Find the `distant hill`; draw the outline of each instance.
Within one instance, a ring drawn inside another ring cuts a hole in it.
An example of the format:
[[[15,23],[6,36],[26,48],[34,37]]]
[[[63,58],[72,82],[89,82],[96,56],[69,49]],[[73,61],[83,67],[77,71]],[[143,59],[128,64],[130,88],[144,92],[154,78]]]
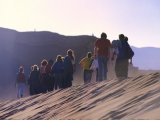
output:
[[[133,62],[136,67],[137,65],[140,69],[149,70],[160,70],[160,48],[148,47],[139,48],[135,47],[132,47],[133,51],[134,49],[135,55],[133,59]]]

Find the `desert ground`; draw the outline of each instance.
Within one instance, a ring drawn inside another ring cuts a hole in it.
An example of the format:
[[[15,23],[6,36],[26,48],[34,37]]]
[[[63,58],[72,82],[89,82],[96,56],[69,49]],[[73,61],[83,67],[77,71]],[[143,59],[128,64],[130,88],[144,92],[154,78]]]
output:
[[[132,77],[129,78],[120,82],[116,79],[112,79],[97,83],[93,81],[89,84],[83,85],[75,85],[71,88],[49,92],[45,94],[39,94],[34,96],[30,96],[19,99],[8,100],[0,102],[0,120],[7,120],[160,120],[160,73],[156,72],[156,73],[143,74]]]

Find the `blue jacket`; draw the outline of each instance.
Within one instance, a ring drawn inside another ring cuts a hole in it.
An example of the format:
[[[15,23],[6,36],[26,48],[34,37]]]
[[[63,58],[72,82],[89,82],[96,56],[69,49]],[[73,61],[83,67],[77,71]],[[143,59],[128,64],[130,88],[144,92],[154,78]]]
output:
[[[127,41],[123,40],[120,40],[118,47],[118,54],[117,59],[129,59],[129,56],[130,52],[134,52],[132,50],[130,47],[130,46]],[[133,54],[134,54],[135,53],[133,53]]]
[[[74,74],[73,73],[73,66],[71,60],[69,56],[66,56],[64,60],[64,68],[66,72]]]
[[[52,68],[53,75],[54,74],[59,74],[64,72],[64,63],[62,61],[58,61],[56,62],[55,62]]]

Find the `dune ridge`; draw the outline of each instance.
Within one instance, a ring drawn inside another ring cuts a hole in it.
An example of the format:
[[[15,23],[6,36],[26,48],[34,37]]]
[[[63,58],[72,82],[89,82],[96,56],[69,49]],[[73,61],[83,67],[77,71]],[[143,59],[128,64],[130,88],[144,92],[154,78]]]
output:
[[[116,79],[109,80],[98,83],[92,83],[85,85],[74,86],[70,88],[63,90],[59,90],[51,92],[45,94],[41,94],[20,99],[16,100],[11,100],[0,102],[0,119],[4,119],[9,120],[9,119],[18,120],[121,120],[119,119],[126,120],[134,120],[143,119],[152,120],[156,120],[160,118],[160,73],[152,73],[145,75],[140,75],[125,80],[119,83]]]

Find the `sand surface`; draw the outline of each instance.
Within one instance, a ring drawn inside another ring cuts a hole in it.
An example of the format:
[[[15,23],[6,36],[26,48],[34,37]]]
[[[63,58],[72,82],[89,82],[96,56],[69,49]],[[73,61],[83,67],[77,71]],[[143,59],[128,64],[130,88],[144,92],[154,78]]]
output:
[[[0,120],[60,120],[160,120],[160,73],[153,73],[145,75],[139,75],[135,77],[132,77],[121,82],[119,82],[115,79],[110,80],[97,83],[92,83],[85,85],[74,86],[70,88],[63,90],[59,90],[52,92],[27,97],[15,100],[11,100],[0,102]]]

